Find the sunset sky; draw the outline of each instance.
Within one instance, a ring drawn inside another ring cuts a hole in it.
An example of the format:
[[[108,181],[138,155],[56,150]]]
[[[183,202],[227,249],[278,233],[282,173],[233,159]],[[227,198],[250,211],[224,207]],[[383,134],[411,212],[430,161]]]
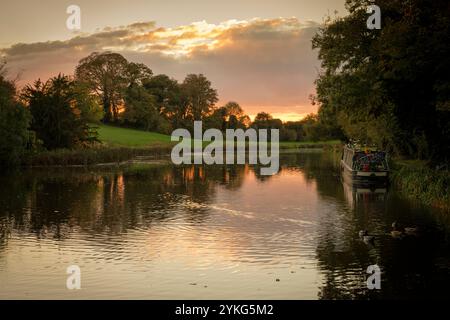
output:
[[[333,15],[337,9],[340,15],[345,15],[344,0],[230,0],[226,1],[204,0],[136,0],[132,1],[106,0],[93,1],[83,0],[46,0],[40,1],[17,0],[2,2],[0,14],[0,54],[6,59],[10,77],[19,77],[19,86],[39,78],[44,79],[59,73],[72,74],[77,62],[94,51],[114,51],[122,54],[131,61],[146,63],[155,74],[164,73],[181,81],[190,73],[204,73],[218,91],[220,99],[219,105],[231,100],[240,103],[246,112],[253,116],[260,111],[265,111],[285,120],[296,120],[317,109],[310,102],[308,96],[314,92],[314,81],[319,70],[318,54],[311,49],[311,39],[327,14]],[[67,6],[77,4],[81,9],[81,30],[77,32],[66,29]]]

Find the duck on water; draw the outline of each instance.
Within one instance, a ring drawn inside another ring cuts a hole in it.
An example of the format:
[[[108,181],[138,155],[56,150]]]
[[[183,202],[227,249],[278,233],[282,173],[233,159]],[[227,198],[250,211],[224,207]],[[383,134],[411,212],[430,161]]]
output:
[[[396,221],[392,223],[392,227],[391,236],[394,238],[402,238],[405,236],[417,236],[418,234],[418,228],[416,227],[404,227],[397,222]]]
[[[397,222],[395,221],[391,224],[392,228],[392,229],[390,233],[390,236],[395,239],[402,239],[406,236],[411,236],[415,237],[419,235],[419,231],[418,227],[405,227]],[[375,241],[375,236],[370,234],[367,230],[360,230],[358,234],[360,239],[366,244],[369,245],[373,245]]]

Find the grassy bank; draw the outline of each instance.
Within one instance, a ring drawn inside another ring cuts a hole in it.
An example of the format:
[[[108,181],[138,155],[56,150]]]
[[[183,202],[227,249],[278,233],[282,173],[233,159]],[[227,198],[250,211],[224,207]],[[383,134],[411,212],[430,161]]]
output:
[[[154,145],[172,145],[170,136],[157,133],[138,130],[126,128],[114,127],[116,126],[99,125],[98,134],[99,132],[99,139],[103,144],[107,146],[118,147],[148,147]]]
[[[170,136],[149,132],[112,126],[102,125],[98,125],[98,129],[100,144],[91,148],[83,148],[71,150],[65,149],[45,151],[30,155],[24,158],[22,164],[26,166],[85,166],[103,163],[118,163],[140,157],[155,157],[169,154],[173,144],[170,140]]]
[[[177,143],[171,142],[170,136],[157,133],[106,125],[98,125],[99,139],[102,143],[95,147],[82,149],[68,150],[66,149],[40,152],[36,154],[29,155],[23,159],[23,165],[28,166],[85,166],[103,163],[117,163],[127,161],[141,156],[154,157],[166,155],[170,154],[171,149]],[[280,150],[312,149],[325,148],[336,148],[340,146],[340,141],[327,141],[323,142],[280,142]],[[203,142],[204,146],[210,142]]]
[[[450,182],[450,171],[446,170],[436,170],[428,168],[424,162],[414,161],[396,160],[393,164],[391,179],[393,184],[395,184],[402,193],[407,196],[418,200],[426,204],[446,210],[450,212],[450,192],[449,188]]]
[[[156,144],[163,145],[173,145],[170,136],[157,133],[143,131],[139,130],[103,125],[99,125],[99,138],[102,143],[108,146],[133,147],[144,147]],[[306,142],[279,142],[280,149],[290,149],[313,148],[333,147],[341,144],[340,140],[332,140],[330,141]],[[205,146],[209,142],[204,142]]]
[[[391,171],[390,176],[390,183],[395,186],[398,191],[407,197],[433,207],[439,208],[445,211],[450,211],[450,170],[435,170],[428,167],[425,161],[411,160],[404,160],[397,158],[391,159],[390,162]],[[341,144],[328,143],[328,148],[325,144],[324,149],[330,152],[333,158],[339,163],[341,156]]]
[[[42,152],[26,157],[23,161],[23,165],[28,166],[86,166],[104,163],[118,163],[141,157],[153,157],[164,156],[170,153],[171,147],[170,145],[164,145],[155,144],[147,147],[98,147],[86,149],[66,150],[66,149]]]

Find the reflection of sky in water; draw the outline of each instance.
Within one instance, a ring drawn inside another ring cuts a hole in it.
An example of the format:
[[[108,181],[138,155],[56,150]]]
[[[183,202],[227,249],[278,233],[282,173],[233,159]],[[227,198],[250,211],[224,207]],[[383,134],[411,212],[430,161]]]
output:
[[[194,168],[153,167],[132,169],[118,172],[38,172],[14,181],[0,196],[0,298],[229,298],[277,298],[298,299],[408,296],[407,285],[418,292],[424,287],[424,280],[430,286],[448,281],[448,243],[441,241],[445,231],[438,234],[430,232],[442,223],[432,214],[401,199],[392,191],[382,197],[358,193],[342,185],[326,156],[319,154],[296,154],[287,156],[280,174],[272,177],[259,177],[256,170],[246,166]],[[401,242],[393,241],[388,235],[390,223],[395,220],[422,225],[427,232],[421,239],[407,239]],[[375,293],[365,290],[365,268],[374,262],[382,266],[385,291]],[[82,290],[77,292],[65,290],[66,267],[77,263],[82,269]],[[360,241],[356,233],[365,227],[377,236],[376,245],[369,247]],[[435,245],[434,250],[426,250],[429,244]]]

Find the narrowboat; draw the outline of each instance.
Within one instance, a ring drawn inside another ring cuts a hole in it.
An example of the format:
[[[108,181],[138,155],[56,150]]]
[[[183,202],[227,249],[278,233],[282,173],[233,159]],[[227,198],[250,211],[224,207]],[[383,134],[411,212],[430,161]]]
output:
[[[358,145],[348,145],[344,147],[341,162],[341,169],[343,174],[344,180],[354,183],[369,184],[387,184],[388,180],[389,170],[388,161],[386,152],[377,150],[376,148],[370,147],[362,147]]]

